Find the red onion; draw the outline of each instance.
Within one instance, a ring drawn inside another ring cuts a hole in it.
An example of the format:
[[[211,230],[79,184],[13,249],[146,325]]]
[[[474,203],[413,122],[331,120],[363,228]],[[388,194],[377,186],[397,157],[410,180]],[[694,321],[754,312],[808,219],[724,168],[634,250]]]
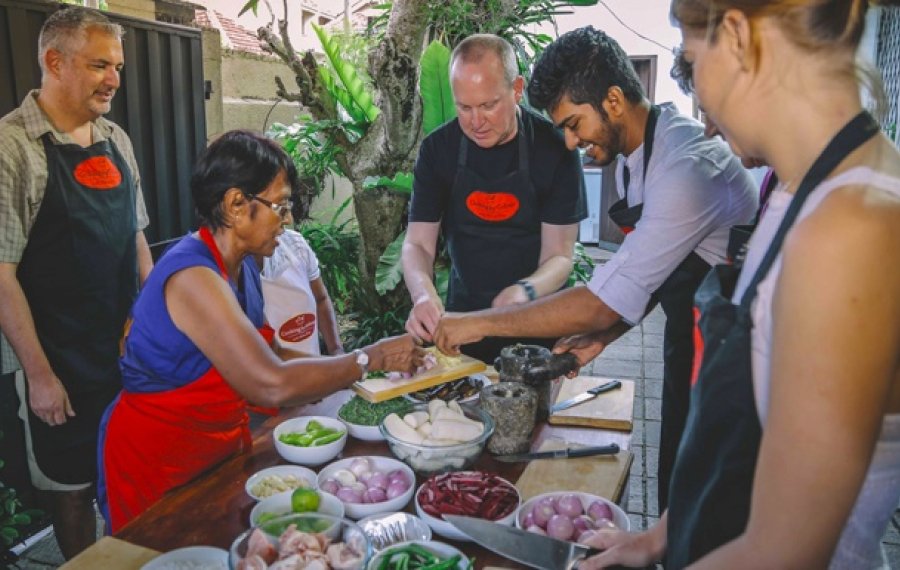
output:
[[[369,460],[365,457],[361,457],[353,460],[349,468],[350,471],[355,475],[357,479],[362,479],[362,475],[368,472],[372,471],[371,465]]]
[[[534,521],[533,511],[530,508],[526,513],[521,520],[522,520],[521,525],[523,528],[527,528],[535,524]]]
[[[366,483],[366,486],[371,489],[372,488],[379,488],[384,490],[388,488],[390,482],[388,476],[382,472],[378,471],[374,471],[371,475]]]
[[[402,495],[408,490],[409,486],[408,484],[401,481],[396,481],[389,484],[386,491],[386,495],[388,499],[392,499]]]
[[[406,472],[400,469],[392,470],[388,475],[389,483],[399,480],[409,485],[409,478]]]
[[[550,519],[547,524],[546,529],[548,535],[554,538],[569,541],[574,533],[574,527],[571,519],[565,515],[555,514]]]
[[[328,479],[320,485],[321,490],[335,496],[340,488],[340,484],[336,480],[332,479]]]
[[[363,496],[352,488],[348,487],[343,487],[338,490],[336,496],[342,501],[346,503],[361,503],[363,500]]]
[[[376,487],[377,488],[370,488],[365,491],[363,495],[363,502],[368,503],[379,503],[385,501],[387,498],[386,494],[384,490]]]
[[[537,534],[546,536],[548,534],[542,528],[536,525],[532,525],[532,526],[527,527],[526,531],[531,532]]]
[[[582,533],[589,530],[594,530],[596,527],[594,520],[587,515],[579,515],[572,520],[576,533]]]
[[[556,514],[552,506],[541,501],[533,508],[532,513],[534,523],[545,529],[550,519]]]
[[[556,506],[556,512],[571,518],[573,518],[583,513],[583,506],[580,499],[577,495],[569,493],[564,495],[558,499]]]
[[[611,509],[608,504],[600,501],[593,501],[588,509],[588,515],[596,521],[603,519],[613,520],[613,514]]]

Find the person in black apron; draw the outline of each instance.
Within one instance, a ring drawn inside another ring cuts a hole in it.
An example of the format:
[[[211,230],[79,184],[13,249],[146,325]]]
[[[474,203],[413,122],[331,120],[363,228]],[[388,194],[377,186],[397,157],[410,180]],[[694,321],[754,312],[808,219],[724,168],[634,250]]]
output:
[[[15,314],[27,314],[33,324],[33,337],[14,319],[0,323],[23,364],[25,379],[19,382],[28,432],[28,446],[33,458],[32,478],[42,490],[52,515],[57,539],[64,556],[69,559],[95,540],[94,492],[90,485],[97,479],[96,450],[100,416],[121,388],[118,356],[124,325],[139,286],[138,261],[151,258],[137,222],[138,189],[130,165],[112,138],[116,129],[110,124],[97,122],[109,109],[110,101],[119,85],[119,71],[122,64],[121,31],[98,12],[73,7],[54,14],[44,23],[42,53],[43,87],[15,112],[44,129],[37,141],[46,160],[47,181],[19,259],[15,266],[15,283],[3,286],[21,290],[24,301]],[[25,163],[16,178],[33,176]],[[41,370],[41,359],[50,367]],[[38,152],[30,147],[21,152]]]
[[[651,106],[636,75],[620,47],[604,33],[589,27],[566,33],[549,46],[535,68],[529,90],[531,104],[547,108],[557,126],[564,129],[568,146],[589,146],[587,154],[603,166],[612,163],[620,153],[629,156],[636,172],[642,162],[641,176],[633,180],[627,165],[623,171],[624,197],[611,207],[608,215],[627,234],[621,249],[603,266],[598,267],[588,287],[563,292],[516,311],[508,310],[442,318],[436,343],[446,351],[478,334],[514,334],[524,331],[550,335],[579,335],[559,342],[555,351],[572,351],[585,364],[659,303],[665,312],[662,418],[658,476],[660,513],[666,508],[670,475],[689,406],[689,385],[694,353],[692,300],[695,292],[711,265],[697,253],[702,244],[713,259],[725,261],[724,239],[731,224],[749,221],[756,209],[754,182],[723,143],[705,138],[699,124],[679,115],[671,105]],[[593,76],[587,80],[573,70],[596,68]],[[695,174],[696,163],[716,165]],[[652,189],[643,183],[652,177]],[[645,201],[652,215],[645,216]],[[672,206],[683,209],[660,212]],[[706,239],[714,234],[722,240]]]
[[[470,311],[524,302],[559,289],[569,276],[577,222],[585,217],[582,174],[576,153],[566,150],[562,140],[547,121],[517,106],[524,85],[521,76],[508,83],[509,65],[517,75],[512,49],[504,40],[491,36],[475,36],[460,44],[451,63],[454,96],[461,111],[459,119],[441,127],[424,141],[416,168],[416,187],[410,209],[410,225],[404,250],[404,274],[415,304],[406,329],[422,340],[431,340],[432,327],[442,311],[430,277],[433,255],[425,253],[433,249],[441,229],[451,261],[446,309],[450,311]],[[516,338],[488,338],[462,347],[466,354],[491,363],[503,347],[516,343],[552,345],[555,339],[535,339],[526,334]],[[447,162],[449,148],[453,148],[452,163]],[[545,225],[559,226],[546,234]]]

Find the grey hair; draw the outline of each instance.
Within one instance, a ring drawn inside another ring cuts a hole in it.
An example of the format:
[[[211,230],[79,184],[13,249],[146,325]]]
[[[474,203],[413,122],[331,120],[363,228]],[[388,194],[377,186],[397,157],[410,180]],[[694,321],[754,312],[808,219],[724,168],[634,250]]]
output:
[[[503,65],[504,77],[507,85],[511,86],[519,74],[515,53],[512,45],[506,40],[498,36],[490,34],[476,34],[468,36],[453,49],[450,60],[450,69],[459,60],[467,63],[480,62],[486,53],[494,53]]]
[[[78,6],[73,6],[56,11],[46,20],[41,29],[39,39],[39,61],[42,71],[46,71],[44,67],[44,58],[50,48],[67,54],[73,50],[73,41],[82,39],[87,29],[97,29],[120,40],[124,34],[123,26],[112,22],[99,11]]]

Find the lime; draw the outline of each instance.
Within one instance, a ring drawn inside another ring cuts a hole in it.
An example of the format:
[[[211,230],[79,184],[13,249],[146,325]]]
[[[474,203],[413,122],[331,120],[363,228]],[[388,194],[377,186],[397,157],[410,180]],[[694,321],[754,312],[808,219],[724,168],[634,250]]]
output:
[[[291,501],[292,511],[295,513],[316,512],[320,504],[320,496],[316,490],[307,488],[297,488],[292,492]]]

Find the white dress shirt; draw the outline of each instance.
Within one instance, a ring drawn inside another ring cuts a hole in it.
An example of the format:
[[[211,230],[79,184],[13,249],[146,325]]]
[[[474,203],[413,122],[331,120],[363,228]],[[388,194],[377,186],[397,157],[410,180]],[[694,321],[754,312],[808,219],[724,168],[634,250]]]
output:
[[[661,107],[646,176],[643,171],[644,144],[626,158],[620,156],[616,168],[616,185],[620,197],[626,196],[622,181],[622,170],[626,163],[630,171],[630,181],[627,194],[629,207],[643,203],[642,216],[632,232],[626,236],[620,248],[606,264],[596,267],[588,288],[632,326],[642,320],[651,296],[687,256],[693,251],[711,265],[725,262],[730,226],[751,222],[758,204],[758,191],[752,177],[721,139],[704,137],[702,124],[679,113],[672,103],[664,103]]]

